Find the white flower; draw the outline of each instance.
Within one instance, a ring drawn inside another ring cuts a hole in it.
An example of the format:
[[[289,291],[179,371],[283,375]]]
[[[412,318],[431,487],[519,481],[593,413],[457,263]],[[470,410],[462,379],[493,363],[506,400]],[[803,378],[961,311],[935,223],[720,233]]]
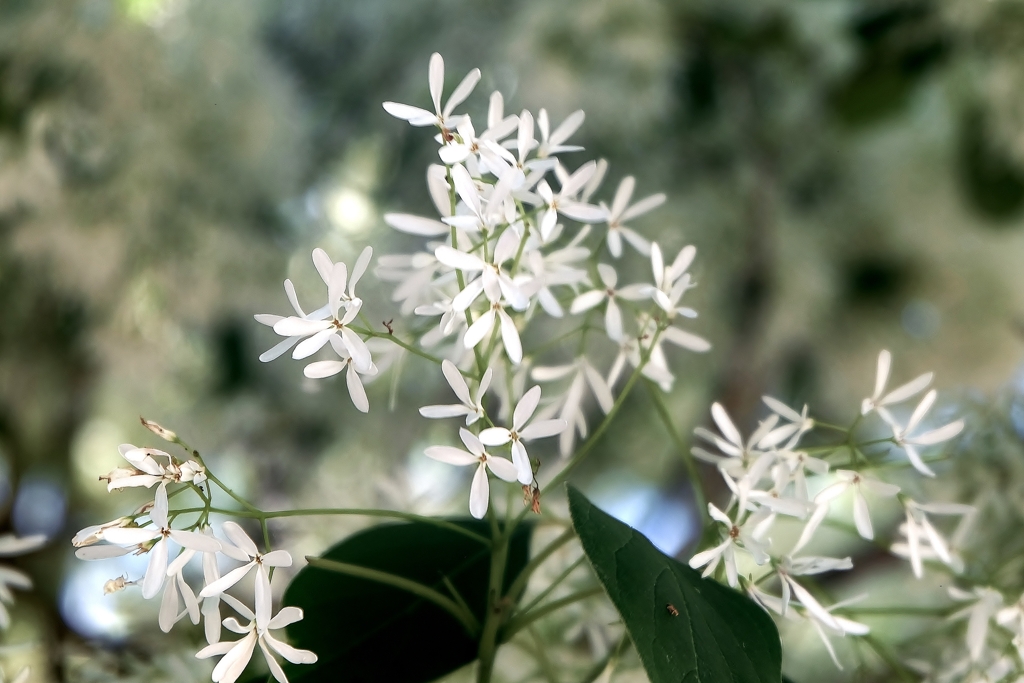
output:
[[[605,302],[605,327],[608,337],[613,341],[622,341],[624,334],[621,310],[616,302],[617,298],[635,301],[646,299],[648,295],[649,285],[634,284],[625,286],[621,289],[616,289],[618,278],[616,270],[608,264],[598,264],[597,268],[602,288],[583,293],[575,298],[570,308],[570,313],[575,315],[589,310]]]
[[[329,317],[320,321],[294,316],[285,318],[274,324],[274,331],[283,336],[307,337],[297,345],[291,356],[295,359],[304,359],[319,351],[333,337],[338,336],[352,358],[358,370],[368,372],[372,364],[371,355],[363,340],[347,326],[358,314],[363,302],[355,296],[355,286],[365,270],[372,254],[372,248],[366,247],[353,268],[352,277],[349,282],[346,264],[342,262],[332,263],[322,250],[314,250],[314,263],[328,286],[328,297]],[[344,315],[339,315],[343,305],[345,309]]]
[[[498,446],[511,442],[512,461],[518,472],[518,481],[523,484],[531,484],[534,478],[532,468],[524,442],[539,438],[554,436],[562,432],[567,426],[566,420],[554,419],[537,421],[527,426],[539,403],[541,395],[541,387],[533,386],[518,402],[513,412],[512,428],[496,427],[485,429],[479,435],[481,442],[489,446]]]
[[[763,402],[776,414],[785,419],[790,421],[790,425],[772,431],[777,444],[788,438],[788,443],[781,450],[789,451],[796,447],[802,435],[814,428],[814,420],[808,417],[809,408],[805,403],[803,410],[799,413],[780,401],[770,396],[762,396]]]
[[[439,461],[458,466],[477,465],[470,490],[470,511],[475,518],[480,519],[486,514],[489,502],[489,486],[487,474],[488,469],[504,481],[513,482],[517,480],[517,471],[515,465],[505,459],[487,453],[480,439],[464,428],[460,428],[460,437],[468,451],[446,446],[431,446],[424,451],[427,456]]]
[[[205,598],[223,593],[237,583],[255,567],[256,572],[255,589],[255,606],[256,622],[264,629],[269,621],[272,607],[272,597],[267,567],[287,567],[292,565],[292,557],[287,551],[277,550],[261,554],[254,543],[238,524],[228,521],[223,524],[223,530],[229,541],[235,545],[232,549],[241,552],[229,553],[230,546],[224,545],[224,551],[235,559],[248,562],[244,565],[229,572],[221,578],[205,586],[200,595]]]
[[[513,188],[522,182],[522,172],[516,167],[511,167],[502,173],[495,186],[483,185],[489,193],[485,197],[481,195],[481,189],[464,166],[458,164],[451,168],[452,179],[457,193],[470,214],[457,214],[443,219],[449,225],[476,233],[492,234],[502,224],[515,222],[515,205],[510,200]]]
[[[814,498],[816,508],[792,552],[797,552],[807,544],[827,514],[831,502],[850,489],[854,491],[853,506],[854,522],[860,536],[871,541],[874,535],[870,514],[863,492],[867,491],[881,497],[894,497],[900,490],[899,486],[882,482],[854,471],[844,470],[837,470],[836,477],[840,480],[824,489]]]
[[[372,377],[378,374],[378,367],[371,362],[370,367],[362,371],[357,367],[347,348],[337,336],[333,336],[330,340],[332,348],[342,360],[338,361],[319,361],[308,364],[304,369],[304,375],[309,378],[318,379],[333,376],[347,369],[346,376],[346,381],[349,394],[354,406],[363,413],[368,413],[369,405],[360,374]]]
[[[481,276],[466,284],[465,288],[455,297],[452,303],[454,311],[466,311],[482,292],[490,302],[497,303],[503,299],[518,310],[524,310],[528,305],[528,299],[510,277],[501,268],[501,264],[515,256],[517,245],[506,239],[499,239],[493,255],[494,263],[488,263],[478,256],[445,246],[438,247],[435,252],[438,261],[445,265],[467,273],[480,272]],[[510,230],[502,235],[514,235]]]
[[[661,205],[666,200],[666,196],[661,193],[649,196],[630,207],[629,203],[635,186],[635,179],[630,175],[621,181],[614,198],[611,207],[607,209],[607,218],[608,230],[607,239],[609,250],[613,257],[620,258],[622,251],[622,241],[623,237],[641,254],[646,255],[650,254],[650,243],[636,232],[630,228],[624,225],[625,222],[648,212]]]
[[[671,390],[675,378],[669,369],[665,355],[661,347],[662,338],[660,337],[652,344],[653,335],[656,330],[656,325],[651,319],[637,320],[642,333],[637,337],[628,337],[619,341],[619,351],[608,373],[607,383],[611,388],[618,382],[627,363],[635,368],[641,364],[641,338],[647,341],[646,350],[649,354],[648,361],[643,367],[642,374],[657,384],[666,393]]]
[[[968,622],[965,638],[971,660],[977,663],[981,658],[986,644],[990,621],[1002,612],[1003,598],[1002,594],[992,588],[984,587],[975,587],[972,592],[967,592],[954,587],[949,587],[949,595],[955,600],[973,603],[950,616],[950,621],[967,618]]]
[[[585,413],[582,406],[586,388],[589,387],[602,411],[606,414],[613,408],[614,400],[610,388],[605,380],[583,355],[572,364],[548,367],[542,366],[535,367],[531,373],[533,379],[540,382],[556,381],[572,375],[572,381],[562,398],[553,403],[541,413],[542,418],[556,414],[567,423],[567,428],[559,435],[559,453],[564,457],[570,455],[575,444],[577,432],[582,439],[588,434]]]
[[[813,575],[831,571],[852,569],[853,565],[850,558],[807,557],[801,558],[793,558],[788,556],[780,559],[776,567],[782,585],[782,614],[785,615],[791,596],[796,598],[814,618],[835,631],[843,631],[836,619],[804,588],[792,577]]]
[[[586,280],[586,271],[572,265],[587,258],[590,253],[589,249],[579,246],[579,242],[588,234],[589,228],[585,227],[564,247],[545,254],[538,248],[526,248],[523,260],[533,277],[521,286],[523,293],[530,298],[536,296],[538,302],[549,315],[556,318],[563,318],[564,310],[549,287],[563,285],[572,285]]]
[[[523,358],[522,344],[516,325],[500,303],[492,303],[489,309],[481,315],[469,326],[463,338],[463,344],[468,349],[474,348],[484,339],[490,336],[496,323],[500,326],[501,339],[508,358],[514,364],[519,364]]]
[[[173,625],[187,614],[194,625],[198,624],[200,620],[200,609],[198,601],[192,589],[185,581],[180,571],[172,573],[168,572],[169,579],[165,582],[161,604],[158,614],[158,626],[165,633],[169,633]],[[179,613],[179,595],[184,601],[185,609]]]
[[[564,152],[581,151],[582,147],[562,144],[582,125],[586,115],[581,109],[572,113],[553,131],[549,132],[550,126],[547,111],[542,108],[538,113],[537,126],[541,134],[541,139],[537,153],[537,157],[541,159]]]
[[[301,318],[311,320],[321,320],[327,316],[329,309],[326,305],[308,314],[304,312],[298,301],[294,285],[290,279],[285,279],[284,284],[286,295],[296,315]],[[258,359],[262,362],[269,362],[279,357],[289,350],[302,339],[301,335],[288,337],[260,355]],[[279,322],[284,319],[284,316],[269,314],[256,314],[254,317],[257,322],[272,328]]]
[[[1014,633],[1014,637],[1012,642],[1018,652],[1019,657],[1024,661],[1024,595],[1012,605],[999,610],[996,616],[996,620],[1000,625]]]
[[[244,634],[242,639],[232,642],[219,642],[209,645],[198,652],[195,657],[202,659],[224,655],[213,671],[212,678],[213,683],[234,683],[244,671],[250,660],[257,644],[260,646],[272,674],[279,683],[287,683],[287,678],[272,652],[275,652],[293,664],[309,664],[317,662],[317,656],[313,652],[295,648],[273,637],[269,631],[280,629],[303,618],[302,609],[295,607],[284,607],[261,628],[254,614],[239,602],[233,600],[233,607],[250,622],[244,626],[232,617],[224,620],[224,626],[235,633]]]
[[[140,448],[130,444],[121,444],[118,448],[119,452],[130,464],[132,468],[116,468],[99,479],[108,481],[108,491],[118,490],[128,487],[151,487],[158,482],[173,483],[201,483],[206,480],[205,469],[198,462],[191,460],[180,464],[166,452],[152,448]],[[156,461],[157,457],[166,458],[166,465]]]
[[[706,566],[702,576],[707,577],[716,569],[720,561],[724,561],[729,585],[735,588],[738,584],[738,574],[735,555],[736,548],[741,548],[749,553],[757,564],[761,565],[768,561],[765,544],[755,537],[753,529],[761,519],[753,515],[743,526],[737,524],[713,504],[709,502],[708,511],[712,519],[726,526],[726,537],[719,545],[696,554],[689,560],[689,566],[694,569]]]
[[[926,465],[919,455],[915,446],[925,446],[944,442],[954,437],[962,431],[964,423],[961,419],[916,436],[910,436],[922,420],[935,401],[937,394],[936,390],[931,390],[924,397],[911,416],[906,426],[902,428],[893,421],[892,425],[894,440],[898,446],[902,447],[913,467],[923,474],[934,477],[935,473]]]
[[[384,109],[393,116],[407,121],[412,125],[417,127],[436,125],[441,129],[444,136],[462,117],[452,118],[452,111],[468,97],[481,77],[479,69],[474,69],[469,72],[451,94],[442,110],[441,99],[444,83],[444,62],[440,54],[432,53],[429,63],[428,78],[430,92],[435,111],[431,112],[417,107],[388,101],[383,103]]]
[[[32,588],[32,580],[28,575],[19,570],[10,567],[0,566],[0,629],[7,629],[10,624],[10,616],[6,607],[13,604],[14,598],[11,588],[22,590],[28,590]],[[47,539],[42,535],[35,535],[19,538],[11,534],[5,534],[0,537],[0,557],[10,557],[24,554],[35,550],[43,546]]]
[[[497,92],[492,93],[488,129],[478,136],[471,121],[468,116],[457,125],[458,136],[437,150],[441,159],[448,166],[458,163],[466,163],[471,175],[478,176],[485,172],[497,176],[516,163],[516,159],[498,143],[518,128],[519,120],[517,116],[502,117],[499,110],[503,108],[501,94]]]
[[[879,353],[875,386],[872,396],[862,401],[861,414],[866,415],[874,410],[889,423],[893,423],[892,415],[884,407],[905,401],[922,391],[931,383],[934,373],[925,373],[887,393],[884,393],[891,366],[891,353],[887,350],[883,350]]]
[[[678,254],[671,266],[665,267],[661,251],[657,243],[652,243],[650,251],[655,287],[649,291],[656,304],[666,312],[669,318],[674,318],[677,314],[690,318],[698,317],[696,311],[691,308],[678,306],[683,293],[696,286],[691,284],[689,274],[686,272],[696,256],[696,248],[691,245],[683,248]]]
[[[778,415],[773,415],[759,423],[758,427],[745,442],[722,405],[716,402],[711,407],[712,418],[725,438],[719,436],[702,427],[694,430],[695,435],[715,445],[726,457],[710,453],[699,447],[692,448],[691,452],[698,458],[717,465],[725,472],[737,480],[743,477],[752,465],[771,453],[763,441],[771,442],[773,430],[778,421]],[[763,473],[767,470],[767,465],[761,464],[758,470]]]
[[[387,255],[380,257],[374,275],[382,281],[398,283],[390,299],[395,302],[402,302],[400,313],[407,316],[421,305],[432,304],[440,293],[434,283],[434,277],[440,265],[431,250],[407,255]]]
[[[493,372],[490,367],[486,370],[478,386],[475,401],[471,395],[469,388],[461,373],[455,364],[448,360],[443,360],[441,366],[442,372],[453,391],[461,403],[446,405],[433,405],[421,407],[419,411],[422,416],[433,419],[455,417],[465,415],[467,426],[471,425],[486,414],[482,402],[490,385]]]
[[[890,549],[896,555],[910,560],[914,575],[920,579],[923,575],[922,560],[938,560],[958,572],[963,570],[962,560],[952,551],[951,544],[946,542],[931,523],[927,514],[950,515],[962,515],[961,523],[954,536],[952,546],[956,547],[969,529],[976,512],[975,508],[967,505],[951,503],[941,503],[921,504],[909,499],[904,501],[906,520],[899,528],[899,533],[906,537],[906,541],[894,543]]]
[[[200,533],[188,531],[171,529],[168,522],[168,503],[166,484],[161,484],[157,489],[153,506],[149,513],[152,526],[146,527],[116,527],[107,529],[104,533],[104,538],[112,544],[122,546],[135,546],[138,550],[149,554],[149,561],[142,585],[142,594],[145,599],[153,598],[164,585],[168,566],[168,541],[173,541],[183,548],[204,552],[219,552],[222,548],[221,543],[215,539]]]
[[[558,195],[554,194],[547,182],[542,179],[537,186],[537,193],[543,200],[546,208],[539,222],[541,237],[545,242],[549,239],[555,229],[558,213],[580,222],[590,223],[600,221],[605,217],[605,212],[602,208],[581,202],[575,198],[586,185],[597,169],[597,162],[591,161],[582,166],[562,183]]]

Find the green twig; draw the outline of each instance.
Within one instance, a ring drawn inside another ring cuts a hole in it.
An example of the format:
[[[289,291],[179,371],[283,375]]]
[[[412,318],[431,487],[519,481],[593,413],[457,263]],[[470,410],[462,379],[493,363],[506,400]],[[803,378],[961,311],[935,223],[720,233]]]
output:
[[[602,593],[604,589],[598,585],[591,588],[578,591],[527,612],[523,613],[509,621],[505,629],[503,640],[508,641],[520,630],[551,613],[570,605]]]

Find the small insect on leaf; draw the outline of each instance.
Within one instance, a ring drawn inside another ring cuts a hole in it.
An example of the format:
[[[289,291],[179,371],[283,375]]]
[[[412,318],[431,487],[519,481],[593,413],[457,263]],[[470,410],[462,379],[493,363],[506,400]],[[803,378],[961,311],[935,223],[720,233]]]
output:
[[[679,615],[679,611],[675,606],[670,603],[666,604],[666,609],[671,616],[676,617]]]

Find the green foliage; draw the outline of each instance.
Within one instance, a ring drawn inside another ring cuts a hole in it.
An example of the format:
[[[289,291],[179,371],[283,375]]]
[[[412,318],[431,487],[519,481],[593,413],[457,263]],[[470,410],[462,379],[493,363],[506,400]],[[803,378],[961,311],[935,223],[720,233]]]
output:
[[[318,653],[318,664],[286,668],[290,680],[305,683],[344,681],[354,683],[426,683],[474,661],[477,656],[479,639],[446,610],[411,593],[388,585],[309,566],[296,575],[285,595],[283,603],[303,608],[306,618],[287,627],[292,644]],[[356,534],[331,547],[321,558],[381,571],[420,583],[458,602],[460,598],[481,624],[486,616],[491,547],[447,528],[418,523],[380,525]],[[515,529],[510,542],[505,591],[528,561],[531,525],[523,523]],[[462,518],[455,524],[490,539],[489,523]],[[457,599],[446,584],[459,593]]]
[[[660,552],[644,536],[595,507],[577,490],[570,487],[568,493],[572,520],[587,556],[622,618],[642,662],[652,683],[718,683],[724,681],[735,683],[779,683],[781,679],[781,647],[778,632],[771,618],[751,600],[712,580],[702,579],[697,572]]]

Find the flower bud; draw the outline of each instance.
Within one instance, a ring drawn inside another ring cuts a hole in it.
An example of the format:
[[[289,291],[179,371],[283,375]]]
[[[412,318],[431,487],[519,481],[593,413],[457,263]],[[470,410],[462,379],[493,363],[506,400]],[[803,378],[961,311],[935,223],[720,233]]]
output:
[[[136,582],[127,581],[125,577],[122,576],[106,581],[103,588],[104,595],[108,595],[114,593],[122,591],[128,586],[133,584]]]
[[[175,432],[167,429],[155,422],[140,416],[140,420],[143,426],[164,440],[177,443],[178,442],[178,438]]]

